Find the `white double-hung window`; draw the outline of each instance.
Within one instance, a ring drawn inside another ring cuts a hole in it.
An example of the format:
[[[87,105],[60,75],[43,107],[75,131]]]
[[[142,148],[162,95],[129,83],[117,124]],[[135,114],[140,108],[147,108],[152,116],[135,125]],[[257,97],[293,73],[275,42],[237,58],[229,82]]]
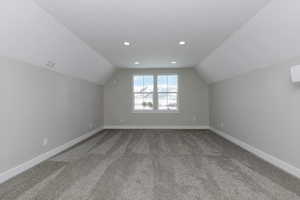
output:
[[[176,75],[158,75],[157,78],[157,86],[158,106],[158,110],[167,110],[174,111],[178,110],[178,101],[177,103],[178,97],[178,76]]]
[[[163,74],[157,75],[133,75],[133,107],[134,111],[178,111],[178,75],[174,74],[169,75]]]
[[[153,110],[154,108],[153,95],[154,97],[154,76],[152,75],[138,75],[133,77],[133,86],[134,110],[138,111],[147,110]]]

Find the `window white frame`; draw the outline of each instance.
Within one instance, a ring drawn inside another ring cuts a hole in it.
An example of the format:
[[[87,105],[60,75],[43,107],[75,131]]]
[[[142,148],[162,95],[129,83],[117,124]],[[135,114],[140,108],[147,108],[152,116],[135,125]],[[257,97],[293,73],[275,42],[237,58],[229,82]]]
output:
[[[143,73],[139,74],[133,74],[131,81],[132,82],[131,86],[132,96],[132,112],[135,113],[179,113],[180,103],[180,96],[179,92],[180,82],[180,76],[176,73],[154,73],[150,74],[144,73],[146,74]],[[173,75],[177,76],[177,109],[175,110],[159,110],[158,107],[158,98],[157,77],[160,76],[170,76]],[[154,83],[153,100],[153,109],[151,110],[136,110],[135,107],[135,101],[134,82],[134,77],[137,76],[153,76]]]
[[[154,98],[155,94],[155,75],[153,74],[136,74],[138,75],[133,75],[132,80],[132,110],[135,112],[153,112],[155,109],[155,96]],[[153,78],[153,92],[135,92],[134,89],[134,78],[137,76],[152,76]],[[135,109],[135,95],[138,94],[148,94],[146,93],[151,94],[152,94],[153,109]]]
[[[178,89],[178,75],[176,74],[157,74],[156,79],[157,79],[156,82],[157,91],[156,89],[157,99],[157,110],[162,111],[168,112],[177,111],[178,109],[178,98],[179,94]],[[167,101],[169,104],[169,95],[172,94],[176,94],[176,109],[159,109],[159,94],[163,94],[167,95]],[[158,85],[158,77],[161,76],[167,77],[167,86],[166,84],[167,88],[166,87],[167,91],[164,92],[160,91],[159,92]],[[167,90],[171,89],[169,87],[168,76],[175,76],[177,77],[177,81],[176,84],[177,88],[176,92],[171,92]]]

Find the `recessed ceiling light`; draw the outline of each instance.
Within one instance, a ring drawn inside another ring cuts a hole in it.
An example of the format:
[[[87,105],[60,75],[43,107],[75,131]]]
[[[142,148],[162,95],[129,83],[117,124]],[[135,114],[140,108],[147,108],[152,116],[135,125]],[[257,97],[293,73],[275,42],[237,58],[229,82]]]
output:
[[[171,61],[171,64],[176,64],[178,62],[175,61]]]
[[[133,63],[136,65],[139,65],[141,63],[137,61]]]
[[[181,46],[186,45],[186,41],[181,41],[180,40],[179,45],[183,45]]]
[[[126,46],[130,46],[130,42],[126,41],[122,43]]]

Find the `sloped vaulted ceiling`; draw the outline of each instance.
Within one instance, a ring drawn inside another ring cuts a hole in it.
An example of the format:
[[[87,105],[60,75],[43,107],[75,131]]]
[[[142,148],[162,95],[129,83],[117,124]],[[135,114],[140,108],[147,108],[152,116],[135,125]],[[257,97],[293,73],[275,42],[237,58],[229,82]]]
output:
[[[108,1],[96,0],[5,0],[0,2],[0,24],[2,30],[0,34],[0,56],[13,57],[39,66],[46,67],[46,62],[51,61],[56,63],[54,70],[66,74],[102,84],[109,78],[115,66],[120,67],[159,68],[196,66],[201,76],[209,83],[220,81],[262,67],[293,58],[300,55],[300,13],[300,0],[229,0],[225,1],[213,0],[150,0],[112,0]],[[132,45],[128,48],[122,46],[122,42],[126,40],[132,41]],[[177,44],[181,40],[186,40],[188,45],[181,47]],[[133,66],[134,61],[140,61],[140,66]],[[177,64],[169,64],[172,60],[177,60]]]
[[[192,67],[198,64],[213,50],[217,47],[233,32],[252,17],[263,7],[270,1],[268,0],[157,0],[34,0],[38,5],[54,17],[99,53],[109,60],[112,64],[118,67],[129,68],[159,68]],[[125,48],[122,44],[124,40],[131,42],[131,46]],[[185,40],[188,44],[184,46],[178,45],[179,40]],[[135,61],[139,61],[140,65],[134,65]],[[177,62],[171,65],[171,61]]]
[[[52,70],[75,77],[83,79],[100,84],[103,84],[113,71],[113,66],[103,57],[93,50],[62,25],[58,23],[55,19],[38,6],[31,0],[22,1],[18,0],[3,0],[0,4],[0,25],[1,29],[0,38],[0,56],[13,58],[43,67],[47,67],[46,64],[50,61],[57,64]]]
[[[197,68],[202,77],[204,77],[208,83],[216,82],[248,72],[261,67],[265,67],[276,63],[286,61],[295,57],[300,56],[300,0],[273,0],[261,10],[252,19],[233,34],[220,46],[207,57]]]

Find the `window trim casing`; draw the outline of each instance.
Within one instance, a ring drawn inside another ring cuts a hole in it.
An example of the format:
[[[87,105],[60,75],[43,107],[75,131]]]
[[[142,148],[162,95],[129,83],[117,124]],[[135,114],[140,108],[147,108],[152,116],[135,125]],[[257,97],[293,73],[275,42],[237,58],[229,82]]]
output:
[[[137,73],[132,75],[131,80],[131,96],[132,100],[131,103],[131,107],[132,113],[164,113],[169,114],[167,113],[172,113],[177,114],[175,113],[180,113],[180,96],[179,92],[180,84],[180,75],[179,77],[178,73],[167,73],[161,72],[163,73]],[[176,75],[177,77],[177,110],[159,110],[158,107],[158,98],[157,81],[157,77],[161,75],[166,75],[164,76],[171,75]],[[135,99],[134,94],[134,77],[137,76],[153,76],[154,83],[153,100],[154,109],[152,110],[135,110],[134,105]]]
[[[131,82],[131,93],[132,99],[131,103],[132,111],[134,113],[146,112],[144,113],[151,112],[152,112],[156,110],[155,105],[155,88],[156,76],[155,74],[147,73],[142,73],[140,74],[136,74],[132,75]],[[136,93],[134,91],[134,77],[137,76],[153,76],[153,109],[151,110],[137,110],[133,107],[135,107],[135,95]]]

